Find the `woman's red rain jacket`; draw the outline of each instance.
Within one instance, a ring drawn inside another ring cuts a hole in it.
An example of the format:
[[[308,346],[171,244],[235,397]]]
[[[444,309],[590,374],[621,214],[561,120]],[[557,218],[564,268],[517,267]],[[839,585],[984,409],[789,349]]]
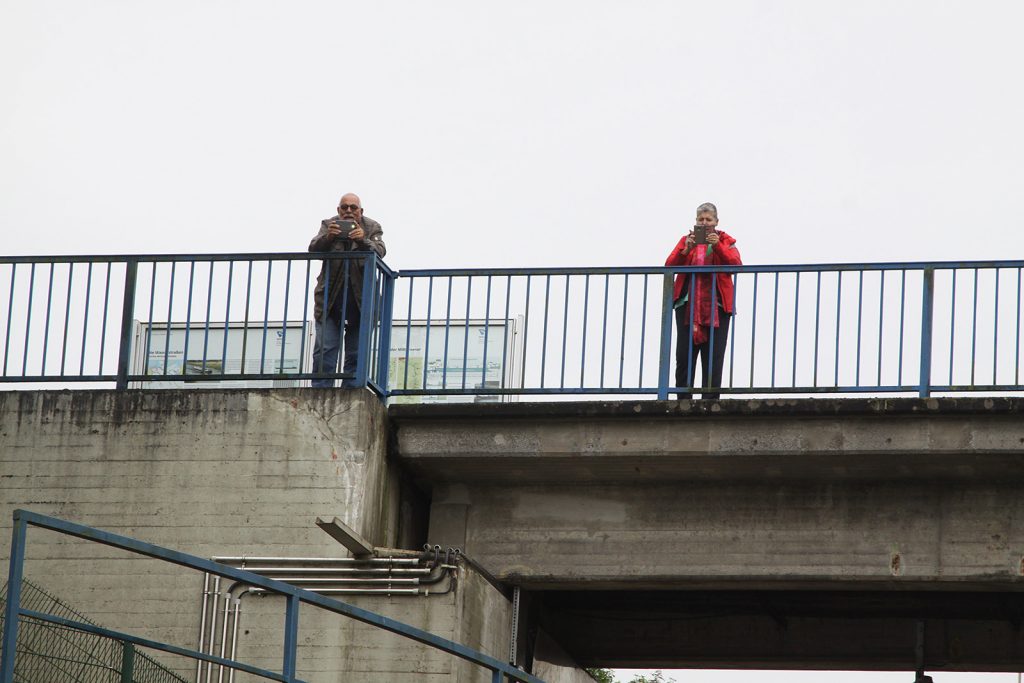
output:
[[[736,240],[723,231],[717,231],[719,236],[719,243],[713,246],[710,257],[705,259],[704,265],[742,265],[740,253],[735,246]],[[717,296],[725,312],[730,314],[734,313],[734,291],[732,275],[727,273],[715,273],[718,292]],[[695,265],[695,249],[684,255],[686,248],[686,235],[684,235],[665,261],[665,266],[678,266]],[[678,300],[682,294],[689,274],[677,274],[675,279],[673,301]]]

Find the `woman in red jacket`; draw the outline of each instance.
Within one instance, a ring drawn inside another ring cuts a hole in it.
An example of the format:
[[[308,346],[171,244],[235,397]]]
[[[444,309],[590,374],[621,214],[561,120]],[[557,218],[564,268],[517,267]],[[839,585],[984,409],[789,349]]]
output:
[[[734,312],[734,290],[732,276],[726,273],[704,273],[692,278],[689,274],[677,274],[674,285],[674,300],[677,334],[675,383],[677,388],[690,388],[678,394],[680,398],[690,398],[693,386],[697,360],[702,360],[702,388],[720,388],[730,320]],[[665,266],[692,266],[722,264],[741,265],[741,258],[733,237],[717,229],[718,223],[717,209],[713,203],[703,203],[696,209],[696,227],[706,230],[706,244],[698,244],[693,230],[682,238],[667,258]],[[719,399],[719,392],[704,392],[702,398]]]

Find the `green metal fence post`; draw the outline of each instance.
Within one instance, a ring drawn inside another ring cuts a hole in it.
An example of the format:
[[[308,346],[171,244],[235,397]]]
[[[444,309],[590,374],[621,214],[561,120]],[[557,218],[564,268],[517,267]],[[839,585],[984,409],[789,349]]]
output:
[[[121,678],[120,683],[133,683],[134,671],[134,663],[135,647],[133,643],[127,642],[122,642],[122,649]]]

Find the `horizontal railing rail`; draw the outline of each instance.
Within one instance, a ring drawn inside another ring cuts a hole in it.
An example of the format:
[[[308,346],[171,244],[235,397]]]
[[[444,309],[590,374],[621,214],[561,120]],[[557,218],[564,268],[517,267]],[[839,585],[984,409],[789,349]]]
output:
[[[4,608],[4,627],[0,663],[0,683],[14,683],[15,658],[19,620],[23,617],[91,633],[134,645],[214,664],[283,683],[301,683],[297,676],[298,663],[297,654],[300,604],[305,603],[370,625],[458,657],[489,670],[493,682],[518,681],[525,683],[544,683],[540,679],[512,665],[461,644],[404,623],[332,598],[250,572],[127,537],[24,510],[15,510],[9,569],[7,602]],[[263,669],[241,662],[173,645],[22,607],[21,594],[28,530],[31,526],[98,543],[195,570],[206,572],[286,597],[283,658],[281,672]]]
[[[890,393],[1020,392],[1022,260],[674,267],[446,269],[392,271],[369,252],[255,254],[0,257],[0,384],[21,385],[58,382],[143,387],[182,386],[183,382],[228,386],[339,380],[400,400],[504,400],[516,396],[546,397],[602,395],[792,395]],[[344,285],[335,319],[348,317],[344,307],[369,311],[355,328],[337,330],[340,336],[358,336],[355,368],[324,367],[312,352],[318,323],[312,301],[319,270],[330,292],[329,263]],[[692,333],[680,340],[679,329],[693,330],[686,306],[677,311],[672,282],[676,276],[708,280],[711,273],[728,275],[736,294],[726,303],[718,287],[703,286],[717,314],[705,335],[710,346],[727,342],[706,388],[697,369],[704,365]]]

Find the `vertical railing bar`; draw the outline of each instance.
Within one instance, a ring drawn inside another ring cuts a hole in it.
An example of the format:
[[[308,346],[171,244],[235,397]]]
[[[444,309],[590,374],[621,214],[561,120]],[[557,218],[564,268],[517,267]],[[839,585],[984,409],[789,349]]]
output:
[[[775,271],[774,276],[773,311],[773,324],[771,354],[771,364],[770,387],[774,389],[776,380],[776,361],[777,339],[778,301],[779,279],[779,273]]]
[[[879,315],[878,347],[876,360],[877,368],[876,386],[881,386],[882,369],[883,347],[884,306],[884,295],[886,271],[880,271]]]
[[[897,385],[902,387],[903,383],[902,380],[904,341],[905,313],[905,291],[906,269],[901,269],[900,303],[899,332],[898,367]]]
[[[70,319],[71,289],[72,287],[75,262],[69,262],[69,269],[68,282],[66,290],[66,306],[63,330],[62,349],[62,353],[60,369],[60,376],[64,376],[66,364],[68,331]]]
[[[511,275],[506,275],[506,292],[505,303],[502,326],[503,333],[502,360],[502,368],[500,384],[501,388],[505,388],[506,384],[506,376],[509,370],[508,366],[507,351],[510,328],[508,324],[510,304],[511,284]]]
[[[542,338],[540,388],[544,388],[545,378],[547,339],[549,303],[550,285],[550,274],[546,275],[544,314],[544,321]]]
[[[53,280],[56,264],[50,262],[49,267],[47,293],[47,302],[44,322],[42,354],[41,375],[46,375],[46,367],[49,336],[51,315],[53,287]]]
[[[730,388],[734,387],[733,374],[735,359],[735,340],[738,331],[734,328],[729,340],[730,348],[730,368],[728,384]],[[735,273],[731,275],[733,283],[733,315],[735,319],[737,312],[736,302],[738,301],[738,294],[739,274]]]
[[[815,322],[814,349],[813,387],[817,387],[819,368],[818,362],[819,358],[820,317],[821,285],[821,278],[822,272],[818,270],[816,276]]]
[[[949,365],[948,383],[951,387],[953,383],[954,342],[955,338],[956,312],[956,299],[958,270],[953,269],[952,274],[952,290],[950,314],[950,342]]]
[[[233,287],[233,274],[234,260],[230,260],[228,264],[227,286],[225,302],[225,306],[224,327],[222,341],[221,370],[222,374],[227,374],[227,352],[228,338],[231,327],[230,315],[231,305],[231,298]],[[310,262],[306,260],[307,266],[307,290],[306,294],[308,295],[308,266]],[[305,358],[300,351],[300,359]],[[305,310],[304,312],[304,322],[305,320]],[[304,342],[304,334],[302,338]]]
[[[307,340],[308,318],[309,288],[311,276],[311,260],[306,259],[303,302],[303,310],[300,337],[300,352],[299,356],[300,362],[300,372],[305,360],[305,344]]]
[[[242,345],[240,363],[240,374],[246,374],[245,363],[247,355],[248,332],[251,297],[252,274],[253,268],[253,259],[247,260],[247,272],[245,302],[243,318]]]
[[[712,391],[716,391],[721,388],[714,385],[713,379],[714,363],[714,343],[716,324],[715,326],[716,317],[721,323],[721,317],[718,313],[717,291],[718,291],[717,281],[718,273],[711,273],[711,317],[709,324],[708,353],[705,360],[707,367],[708,384],[704,389],[706,393],[709,387]]]
[[[83,324],[81,350],[80,360],[79,375],[84,374],[84,370],[87,342],[87,336],[89,318],[91,294],[91,286],[93,266],[93,262],[89,260],[87,269],[85,303],[83,314]],[[5,362],[6,360],[6,350],[5,352]]]
[[[3,364],[3,376],[7,376],[7,368],[8,364],[12,322],[13,322],[13,305],[16,280],[16,275],[17,263],[11,263],[11,279],[8,302]],[[83,349],[84,347],[84,332],[83,334]],[[29,308],[31,307],[31,303],[29,303]]]
[[[444,354],[442,369],[442,389],[447,389],[447,374],[449,351],[450,325],[451,319],[451,304],[453,284],[453,277],[449,275],[447,285],[447,299],[445,321]]]
[[[759,273],[754,272],[754,283],[752,295],[752,302],[751,349],[750,358],[749,381],[751,390],[755,387],[754,381],[755,359],[756,337],[757,326],[756,322],[758,307],[757,303],[758,295]]]
[[[378,338],[378,385],[383,393],[385,400],[390,396],[390,362],[391,340],[393,329],[395,293],[395,288],[397,281],[397,277],[378,270],[384,292],[382,297]]]
[[[564,384],[566,357],[566,350],[568,327],[568,308],[570,284],[570,275],[566,274],[565,279],[564,308],[562,339],[562,345],[560,371],[560,388],[564,390]]]
[[[116,388],[119,392],[127,389],[131,345],[132,339],[135,298],[137,286],[137,279],[138,259],[130,257],[126,263],[125,281],[121,322]]]
[[[926,267],[923,272],[922,310],[920,368],[919,383],[919,397],[924,398],[929,396],[930,392],[933,315],[934,285],[934,269]]]
[[[671,343],[674,313],[673,299],[674,291],[674,280],[672,271],[662,273],[662,291],[660,311],[660,329],[659,333],[660,343],[658,374],[658,400],[668,400],[670,381],[670,373],[672,349]]]
[[[191,326],[191,310],[193,298],[194,283],[195,259],[189,261],[189,278],[187,294],[187,301],[184,343],[182,359],[182,375],[188,375],[188,367],[189,345]]]
[[[423,372],[422,388],[427,389],[427,373],[429,361],[429,353],[431,317],[434,276],[429,276],[428,283],[428,296],[426,316],[425,337]]]
[[[409,284],[408,303],[406,321],[406,336],[404,366],[402,390],[408,389],[409,360],[409,354],[411,342],[412,315],[413,297],[413,291],[416,278],[413,277],[408,279]],[[425,365],[426,359],[423,360]]]
[[[1021,325],[1021,292],[1022,268],[1018,267],[1016,307],[1015,351],[1015,385],[1020,386],[1020,347]]]
[[[798,332],[799,304],[801,271],[796,271],[795,276],[794,316],[793,333],[793,351],[792,364],[791,387],[796,387],[796,375],[798,344]]]
[[[997,383],[998,353],[999,306],[1000,282],[1000,268],[994,268],[995,278],[995,287],[993,313],[993,321],[994,326],[993,333],[993,363],[992,384],[994,387]]]
[[[151,346],[153,324],[155,296],[155,285],[157,277],[158,267],[158,263],[154,261],[151,265],[151,283],[150,294],[147,312],[147,318],[146,339],[142,361],[141,374],[148,375]]]
[[[288,323],[288,311],[290,295],[291,274],[293,261],[289,258],[286,262],[286,278],[283,310],[282,315],[282,325],[281,352],[279,362],[278,374],[284,374],[284,365]]]
[[[365,256],[362,260],[363,274],[360,309],[360,321],[358,335],[355,386],[362,388],[366,386],[368,380],[371,376],[370,369],[370,357],[372,333],[372,328],[376,327],[379,289],[376,284],[377,264],[377,256],[375,251],[365,251]]]
[[[976,350],[977,324],[978,292],[979,269],[974,267],[973,297],[972,316],[971,356],[971,386],[975,385]]]
[[[261,373],[266,373],[266,348],[268,331],[270,294],[272,282],[272,274],[273,260],[268,260],[267,265],[267,280],[264,295],[265,302],[263,318],[263,325],[259,371]],[[344,325],[344,317],[341,324]]]
[[[641,313],[641,330],[638,381],[637,388],[643,387],[643,372],[646,341],[646,323],[648,315],[647,307],[650,276],[649,272],[643,275],[643,291]]]
[[[331,272],[339,261],[335,259],[324,258],[322,262],[322,273],[324,277],[322,293],[322,300],[320,318],[320,334],[317,339],[320,343],[320,351],[318,361],[313,369],[314,374],[323,374],[325,365],[324,356],[324,346],[326,339],[328,314],[330,310]],[[342,303],[343,308],[347,298],[347,290],[343,287],[342,294],[345,298]],[[248,316],[249,302],[249,295],[247,290],[246,309],[246,317]],[[316,340],[314,346],[314,357],[316,354]],[[243,340],[243,359],[245,346]],[[246,338],[247,336],[247,320],[246,322]],[[250,275],[252,262],[250,260]],[[343,326],[344,318],[341,320]]]
[[[630,275],[627,272],[624,277],[623,308],[621,327],[622,332],[620,342],[620,356],[619,371],[618,388],[623,388],[624,378],[624,366],[626,333],[626,323],[628,311],[628,288]]]
[[[581,354],[580,377],[580,387],[585,387],[585,366],[588,316],[589,300],[589,286],[590,274],[585,274],[585,290],[582,327],[583,328]],[[567,284],[566,295],[566,301],[568,301],[568,286]]]
[[[468,352],[469,326],[471,307],[472,283],[472,276],[467,276],[467,295],[466,310],[464,332],[464,343],[462,365],[461,389],[466,389],[467,368]]]
[[[206,376],[206,365],[208,353],[209,341],[210,319],[212,300],[213,283],[215,270],[215,262],[211,260],[209,263],[208,280],[208,292],[205,310],[204,338],[203,343],[203,351],[201,365],[201,375]]]
[[[602,324],[601,359],[600,378],[600,388],[604,388],[604,384],[606,360],[606,347],[608,320],[608,305],[610,281],[610,274],[606,272],[605,276]]]
[[[105,340],[107,328],[108,314],[110,295],[110,281],[112,266],[112,262],[107,262],[106,267],[105,288],[104,301],[101,325],[100,353],[98,373],[102,375],[103,371],[105,356]]]
[[[487,275],[485,295],[485,309],[484,332],[482,369],[481,382],[481,388],[486,390],[486,377],[488,365],[488,347],[489,337],[491,296],[492,288],[492,275]]]
[[[839,384],[840,344],[841,316],[842,286],[843,271],[839,270],[838,275],[837,289],[836,324],[835,360],[834,367],[834,386],[838,388]]]
[[[344,354],[345,342],[348,332],[347,325],[349,300],[352,295],[350,290],[351,284],[351,266],[348,258],[341,261],[341,275],[342,279],[341,296],[341,307],[338,324],[339,354],[342,372],[344,372]],[[323,318],[323,328],[326,330],[327,310],[325,307]],[[338,373],[338,366],[336,362],[334,367],[328,370],[331,374]],[[360,309],[360,323],[364,314],[370,315]],[[330,290],[325,286],[325,298]],[[332,377],[332,386],[335,381]]]
[[[7,593],[3,613],[5,627],[2,634],[2,644],[0,644],[0,680],[4,683],[14,683],[15,662],[17,655],[17,646],[21,604],[21,595],[23,584],[23,575],[28,525],[17,510],[14,514],[7,586]]]
[[[381,368],[381,359],[387,355],[381,347],[382,319],[381,313],[384,309],[384,301],[386,294],[385,280],[381,277],[381,272],[374,263],[372,282],[373,297],[371,302],[372,306],[371,327],[368,349],[368,364],[367,377],[373,377],[374,381],[380,386]],[[386,400],[386,393],[382,395]]]
[[[523,356],[521,364],[521,373],[520,383],[522,387],[526,387],[526,361],[528,350],[528,333],[530,318],[530,309],[531,291],[532,275],[527,275],[526,279],[523,341]]]
[[[697,286],[698,273],[689,273],[689,280],[688,298],[689,322],[689,332],[687,336],[687,380],[689,389],[692,395],[694,390],[696,377],[694,358],[694,344],[695,298],[694,293]],[[682,343],[682,339],[678,339],[677,344]]]
[[[169,343],[171,335],[171,325],[175,284],[176,266],[176,261],[171,261],[168,303],[165,338],[165,343],[162,373],[165,377],[168,374],[167,367],[169,356]]]
[[[296,661],[298,637],[298,614],[301,602],[297,594],[289,594],[287,598],[286,615],[285,619],[282,675],[291,683],[295,682],[296,670]]]
[[[857,334],[856,349],[855,376],[855,386],[860,386],[861,349],[862,343],[863,307],[863,280],[864,270],[858,270],[858,296],[857,319],[856,330]]]

